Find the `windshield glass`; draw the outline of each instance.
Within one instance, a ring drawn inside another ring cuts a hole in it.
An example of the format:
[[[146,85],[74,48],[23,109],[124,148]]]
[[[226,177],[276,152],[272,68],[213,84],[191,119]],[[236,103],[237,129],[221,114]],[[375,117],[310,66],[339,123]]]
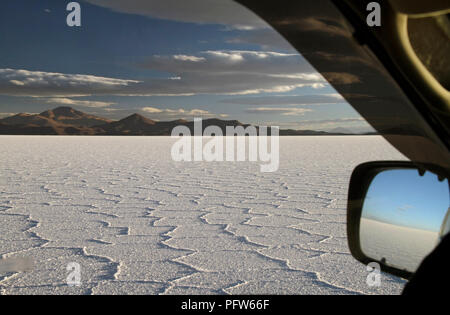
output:
[[[231,1],[48,1],[17,0],[0,2],[0,257],[20,260],[0,268],[0,292],[6,294],[299,294],[319,294],[400,293],[404,283],[402,279],[386,276],[383,286],[374,288],[366,285],[367,269],[349,254],[346,235],[346,208],[347,188],[351,172],[356,165],[367,160],[405,159],[375,131],[316,70],[276,32],[253,13]],[[269,126],[272,137],[266,143],[251,136],[265,132],[264,126]],[[225,137],[202,142],[196,137],[184,139],[181,134]],[[347,76],[342,84],[359,82],[357,77]],[[312,21],[304,27],[321,28],[321,22]]]

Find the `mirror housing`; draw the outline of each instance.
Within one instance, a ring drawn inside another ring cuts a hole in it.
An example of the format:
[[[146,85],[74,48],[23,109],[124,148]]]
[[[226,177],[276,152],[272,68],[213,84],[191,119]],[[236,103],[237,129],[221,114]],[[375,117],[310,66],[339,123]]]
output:
[[[353,171],[350,182],[347,211],[347,232],[350,251],[354,258],[367,265],[374,262],[379,264],[382,271],[407,279],[414,275],[415,269],[410,265],[415,265],[414,259],[420,259],[417,264],[427,256],[428,252],[422,250],[423,257],[414,257],[411,264],[393,264],[393,257],[401,260],[400,253],[385,249],[394,244],[396,240],[386,235],[387,231],[382,226],[388,224],[392,231],[400,232],[405,229],[411,228],[408,233],[412,230],[421,232],[432,233],[428,231],[416,229],[400,222],[398,217],[388,212],[389,216],[382,219],[369,220],[373,214],[386,213],[387,209],[366,210],[373,209],[373,196],[368,196],[368,192],[376,190],[371,184],[383,174],[388,174],[389,171],[399,171],[403,170],[410,175],[417,173],[417,179],[422,180],[427,171],[435,174],[436,182],[443,187],[441,182],[449,178],[448,170],[432,165],[420,165],[405,161],[381,161],[361,164]],[[435,227],[436,243],[428,246],[431,251],[439,243],[443,233],[447,233],[450,225],[450,212],[448,208],[448,188],[440,190],[446,192],[446,208],[442,209],[439,226]],[[378,191],[387,192],[385,198],[389,203],[382,203],[382,207],[388,205],[392,199],[396,199],[395,192],[395,187],[400,187],[404,191],[408,191],[410,181],[394,183],[386,180]],[[380,247],[368,254],[367,244],[378,242],[385,242]],[[375,222],[370,229],[366,221]],[[414,199],[415,191],[411,191],[409,196]],[[386,252],[392,257],[386,262]],[[393,184],[392,194],[387,186]],[[381,235],[380,239],[373,240],[377,235]],[[399,251],[407,251],[402,246]],[[420,222],[420,218],[416,218],[416,222]],[[403,216],[410,214],[406,212]],[[417,245],[412,241],[413,246]]]

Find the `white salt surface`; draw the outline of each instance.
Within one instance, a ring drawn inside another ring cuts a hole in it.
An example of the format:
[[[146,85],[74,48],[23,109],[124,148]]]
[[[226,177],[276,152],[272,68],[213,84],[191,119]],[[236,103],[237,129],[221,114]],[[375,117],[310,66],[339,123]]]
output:
[[[34,261],[33,272],[0,274],[0,293],[5,294],[399,294],[405,282],[397,278],[383,274],[381,287],[371,288],[365,283],[368,273],[365,266],[353,259],[349,253],[346,238],[346,197],[349,179],[354,167],[365,161],[405,158],[379,136],[336,137],[282,137],[280,141],[280,169],[274,173],[260,173],[258,163],[244,162],[173,162],[169,153],[174,140],[167,137],[76,137],[0,136],[0,254],[4,257],[31,257]],[[81,265],[81,286],[70,287],[66,283],[68,272],[66,267],[71,261]]]
[[[402,269],[405,269],[411,272],[415,272],[424,258],[435,248],[438,243],[439,236],[438,232],[429,231],[389,224],[370,219],[364,218],[361,221],[360,231],[365,231],[360,233],[361,250],[370,257],[375,258],[380,262],[384,257],[388,265]]]

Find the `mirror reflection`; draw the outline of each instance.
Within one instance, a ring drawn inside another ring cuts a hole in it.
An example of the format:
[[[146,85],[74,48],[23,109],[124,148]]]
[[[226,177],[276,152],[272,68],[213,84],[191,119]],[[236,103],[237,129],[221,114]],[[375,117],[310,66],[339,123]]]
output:
[[[366,256],[395,268],[412,272],[416,271],[421,262],[436,246],[442,237],[448,233],[450,228],[449,199],[449,187],[448,180],[440,181],[435,174],[427,172],[421,176],[417,170],[411,169],[397,169],[380,172],[372,181],[364,201],[360,225],[360,237],[361,249]]]

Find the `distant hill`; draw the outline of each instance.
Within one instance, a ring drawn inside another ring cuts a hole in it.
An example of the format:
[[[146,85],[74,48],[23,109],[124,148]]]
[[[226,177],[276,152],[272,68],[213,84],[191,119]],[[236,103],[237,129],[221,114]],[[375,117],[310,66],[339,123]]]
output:
[[[105,131],[103,132],[108,135],[147,135],[151,134],[155,132],[155,126],[156,122],[136,113],[121,120],[100,125],[96,126],[100,129]]]
[[[194,121],[178,120],[162,122],[152,120],[138,114],[134,114],[119,121],[109,123],[97,126],[95,126],[105,131],[105,134],[112,135],[170,135],[174,127],[181,126],[186,126],[190,131],[193,136],[194,132]],[[203,129],[209,126],[217,126],[221,128],[223,134],[225,134],[227,126],[249,126],[243,124],[238,121],[229,121],[217,119],[207,119],[202,121],[202,125]]]
[[[23,113],[19,113],[19,114],[9,117],[0,120],[3,124],[12,125],[28,125],[43,126],[47,126],[54,125],[56,122],[43,116]]]
[[[61,123],[69,125],[87,127],[92,127],[98,125],[112,122],[111,120],[84,113],[76,110],[70,107],[59,107],[52,110],[48,110],[41,113],[38,116],[44,117],[55,121]]]
[[[56,129],[50,126],[27,125],[26,124],[22,125],[13,125],[2,123],[0,120],[0,134],[5,135],[56,135],[60,134]]]
[[[70,107],[59,107],[54,109],[45,111],[39,114],[25,114],[23,113],[0,119],[0,134],[9,135],[135,135],[158,136],[169,136],[174,128],[181,125],[185,126],[194,134],[194,121],[178,120],[161,122],[150,119],[139,114],[134,114],[122,119],[118,121],[114,121],[78,111]],[[218,126],[225,136],[227,126],[241,126],[245,128],[250,124],[244,124],[236,120],[224,120],[212,118],[203,120],[202,125],[203,129],[209,126]],[[306,130],[280,130],[280,135],[284,136],[293,135],[340,135],[344,133],[332,133],[320,131]]]
[[[327,132],[329,132],[333,133],[346,134],[350,134],[354,133],[350,130],[346,128],[338,127],[333,129],[332,129]]]

